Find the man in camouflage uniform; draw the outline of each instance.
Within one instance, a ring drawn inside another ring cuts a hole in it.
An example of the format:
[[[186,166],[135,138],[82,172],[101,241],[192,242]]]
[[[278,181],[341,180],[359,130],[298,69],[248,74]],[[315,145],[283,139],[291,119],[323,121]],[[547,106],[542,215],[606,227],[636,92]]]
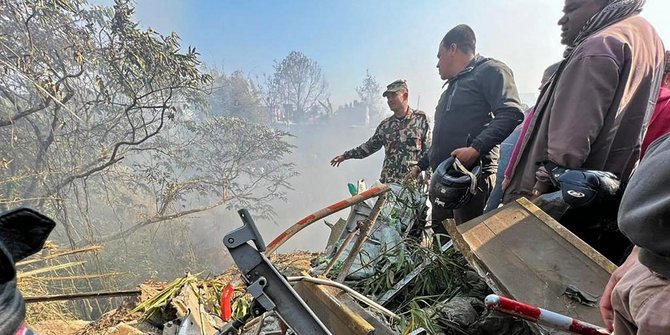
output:
[[[330,164],[335,167],[345,160],[350,159],[361,159],[369,156],[384,147],[386,152],[381,173],[380,181],[384,183],[402,183],[412,166],[426,154],[430,143],[430,131],[427,117],[422,111],[411,109],[408,104],[408,88],[405,80],[397,80],[387,86],[387,90],[383,94],[389,107],[395,114],[383,120],[377,128],[374,134],[367,142],[332,159]]]

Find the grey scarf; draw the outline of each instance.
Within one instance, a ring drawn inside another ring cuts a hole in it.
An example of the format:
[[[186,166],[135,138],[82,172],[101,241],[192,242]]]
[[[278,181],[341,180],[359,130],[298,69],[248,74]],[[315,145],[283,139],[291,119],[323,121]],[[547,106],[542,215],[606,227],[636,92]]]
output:
[[[582,28],[572,44],[566,48],[564,55],[565,59],[569,57],[577,46],[582,43],[585,39],[601,29],[611,25],[624,19],[640,13],[646,0],[609,0],[606,7],[589,19]]]

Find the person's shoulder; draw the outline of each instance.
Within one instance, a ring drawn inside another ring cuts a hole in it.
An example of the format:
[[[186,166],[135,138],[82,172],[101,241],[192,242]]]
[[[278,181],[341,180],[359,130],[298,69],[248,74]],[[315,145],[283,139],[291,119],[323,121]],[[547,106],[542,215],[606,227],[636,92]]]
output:
[[[484,75],[488,74],[504,72],[512,72],[509,66],[505,63],[497,59],[488,57],[478,67],[478,72]]]
[[[594,35],[615,33],[620,31],[628,33],[636,33],[641,32],[645,33],[649,30],[652,30],[655,34],[655,29],[651,23],[646,19],[640,15],[634,15],[627,18],[617,22],[602,30]]]
[[[612,55],[614,50],[626,44],[625,38],[614,31],[607,29],[586,38],[576,49],[575,54],[592,56],[603,55]]]
[[[416,117],[427,119],[427,116],[425,112],[421,110],[417,109],[414,109],[412,113],[414,114],[412,115],[418,116]]]
[[[379,123],[378,128],[381,129],[382,129],[390,125],[391,121],[394,116],[392,115],[385,118]]]
[[[605,56],[617,59],[626,57],[624,50],[629,49],[633,46],[642,42],[646,44],[650,43],[658,38],[654,28],[646,19],[638,15],[617,22],[586,38],[575,50],[575,54],[582,57],[597,56]]]

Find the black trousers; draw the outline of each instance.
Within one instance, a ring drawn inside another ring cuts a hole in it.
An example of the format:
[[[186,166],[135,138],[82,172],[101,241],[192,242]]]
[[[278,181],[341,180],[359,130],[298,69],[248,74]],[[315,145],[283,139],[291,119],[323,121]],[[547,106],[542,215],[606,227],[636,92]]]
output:
[[[615,264],[620,265],[625,261],[632,248],[632,244],[628,238],[618,229],[617,217],[620,200],[618,201],[599,206],[580,209],[569,209],[558,222]]]
[[[433,203],[431,218],[432,229],[435,234],[448,235],[447,231],[443,223],[444,220],[449,219],[454,219],[457,225],[459,225],[475,218],[483,214],[487,202],[492,190],[495,185],[496,178],[495,174],[486,175],[485,177],[483,174],[478,182],[477,192],[467,204],[460,208],[455,210],[440,208]],[[441,245],[445,243],[449,239],[441,239]]]

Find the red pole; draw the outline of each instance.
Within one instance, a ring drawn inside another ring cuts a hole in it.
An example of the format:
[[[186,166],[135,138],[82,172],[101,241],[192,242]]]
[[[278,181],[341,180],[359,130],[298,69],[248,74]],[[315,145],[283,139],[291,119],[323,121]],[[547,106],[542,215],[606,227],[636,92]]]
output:
[[[554,312],[507,298],[492,294],[486,297],[485,302],[487,309],[499,311],[503,313],[519,317],[525,320],[545,325],[557,329],[571,332],[575,334],[586,335],[610,335],[608,331],[598,326],[579,320]]]

